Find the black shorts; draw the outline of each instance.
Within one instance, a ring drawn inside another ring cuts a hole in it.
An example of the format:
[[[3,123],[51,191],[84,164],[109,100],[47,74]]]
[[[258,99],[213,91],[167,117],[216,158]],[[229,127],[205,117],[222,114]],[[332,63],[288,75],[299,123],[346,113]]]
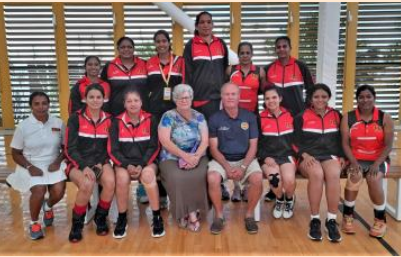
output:
[[[282,157],[272,157],[279,166],[283,164],[290,163],[295,164],[293,165],[297,165],[297,163],[295,157],[291,156],[284,156]],[[259,164],[261,165],[259,166],[265,165],[264,160],[260,160]]]
[[[321,156],[313,156],[314,158],[320,162],[323,162],[329,160],[339,160],[339,157],[334,155],[323,155]],[[303,160],[302,156],[300,156],[299,158],[299,162],[300,164]]]
[[[361,167],[363,171],[364,176],[366,176],[367,173],[369,169],[369,167],[375,162],[373,161],[358,160],[358,163]],[[387,160],[385,161],[379,165],[379,172],[381,172],[386,176],[389,170],[390,164],[389,160]]]

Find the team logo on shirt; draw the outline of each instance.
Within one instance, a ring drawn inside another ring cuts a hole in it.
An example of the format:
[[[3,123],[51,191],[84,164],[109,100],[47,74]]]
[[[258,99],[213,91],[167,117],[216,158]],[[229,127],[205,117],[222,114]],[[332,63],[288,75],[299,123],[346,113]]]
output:
[[[249,123],[247,122],[243,122],[241,123],[241,127],[243,130],[247,130],[249,127]]]
[[[60,128],[52,128],[51,130],[54,132],[59,132],[60,130]]]

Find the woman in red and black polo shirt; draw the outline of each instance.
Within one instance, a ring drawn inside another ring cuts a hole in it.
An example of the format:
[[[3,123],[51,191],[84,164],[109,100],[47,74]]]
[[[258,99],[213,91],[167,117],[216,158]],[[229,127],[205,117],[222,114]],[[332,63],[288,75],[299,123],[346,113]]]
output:
[[[234,66],[230,66],[227,70],[227,74],[229,77],[231,82],[239,86],[240,90],[240,98],[239,107],[246,109],[256,114],[258,107],[258,95],[264,83],[265,79],[265,73],[263,69],[252,64],[253,48],[252,44],[248,42],[241,42],[238,47],[237,53],[239,58],[239,64]]]
[[[342,143],[344,151],[350,163],[348,170],[348,178],[345,190],[345,197],[343,215],[342,230],[348,234],[354,234],[355,230],[353,226],[353,217],[355,202],[358,192],[364,176],[366,176],[366,180],[368,187],[369,195],[374,207],[374,223],[370,230],[370,236],[379,238],[383,237],[386,231],[385,200],[382,184],[382,180],[388,171],[389,167],[389,155],[393,145],[394,129],[394,124],[389,114],[387,114],[375,107],[376,94],[374,88],[368,85],[359,86],[356,92],[357,105],[357,109],[345,114],[341,125]]]
[[[145,110],[148,108],[149,92],[147,86],[147,75],[146,62],[140,58],[134,55],[134,47],[135,49],[134,41],[128,37],[121,37],[117,43],[117,48],[119,56],[106,64],[102,71],[101,78],[109,83],[111,88],[110,107],[110,111],[113,116],[116,116],[124,111],[123,99],[125,90],[132,89],[137,89],[141,94]]]
[[[325,185],[326,196],[328,207],[327,219],[325,225],[328,232],[327,236],[330,241],[335,242],[341,241],[341,236],[336,221],[338,206],[340,199],[340,175],[344,162],[341,141],[340,129],[341,113],[328,106],[328,104],[331,94],[330,88],[324,84],[316,84],[310,88],[308,101],[309,107],[295,117],[294,124],[296,144],[298,148],[299,169],[304,177],[308,178],[308,184],[307,188],[311,214],[310,230],[308,235],[311,240],[322,240],[320,214],[319,216],[321,198],[323,193],[323,188]]]
[[[172,54],[171,49],[170,37],[167,31],[163,30],[159,30],[154,34],[153,38],[157,54],[151,57],[147,62],[148,82],[150,94],[150,101],[149,112],[154,115],[160,120],[161,116],[167,111],[176,108],[172,98],[172,93],[174,86],[183,83],[185,80],[185,62],[183,57]]]
[[[82,231],[88,203],[93,191],[96,180],[102,187],[102,189],[94,220],[96,225],[96,233],[99,235],[106,235],[109,231],[107,223],[107,216],[114,193],[115,185],[114,172],[109,162],[107,151],[107,141],[111,124],[110,115],[101,110],[103,103],[105,94],[102,87],[98,84],[92,84],[86,88],[85,94],[86,102],[86,107],[71,115],[68,121],[66,136],[65,150],[69,163],[67,170],[67,176],[78,188],[72,216],[72,227],[69,236],[70,242],[79,242],[82,238]]]
[[[103,107],[102,108],[104,111],[109,112],[110,85],[106,82],[99,78],[99,75],[101,67],[101,62],[98,56],[87,56],[84,63],[85,71],[85,75],[80,79],[77,82],[71,89],[69,103],[69,113],[70,115],[83,108],[85,105],[86,98],[85,95],[86,88],[90,85],[96,83],[102,86],[105,94]]]
[[[295,158],[295,153],[293,149],[293,131],[294,133],[293,118],[291,113],[281,106],[282,97],[276,87],[269,87],[265,90],[264,97],[264,104],[266,109],[260,113],[260,136],[258,142],[258,158],[265,176],[267,177],[270,183],[270,187],[277,197],[275,206],[273,210],[273,216],[277,219],[283,216],[286,220],[292,217],[295,200],[295,175],[296,171]]]

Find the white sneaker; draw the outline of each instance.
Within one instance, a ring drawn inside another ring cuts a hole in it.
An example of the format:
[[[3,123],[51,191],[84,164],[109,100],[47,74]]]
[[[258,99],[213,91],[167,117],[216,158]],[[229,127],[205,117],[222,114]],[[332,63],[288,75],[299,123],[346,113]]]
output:
[[[292,217],[293,216],[293,212],[295,203],[295,194],[292,201],[288,201],[288,202],[286,201],[284,210],[283,214],[283,218],[286,219],[288,219]]]
[[[285,202],[283,201],[276,200],[276,202],[275,206],[273,210],[273,214],[274,218],[278,219],[282,217],[284,210],[284,208]]]

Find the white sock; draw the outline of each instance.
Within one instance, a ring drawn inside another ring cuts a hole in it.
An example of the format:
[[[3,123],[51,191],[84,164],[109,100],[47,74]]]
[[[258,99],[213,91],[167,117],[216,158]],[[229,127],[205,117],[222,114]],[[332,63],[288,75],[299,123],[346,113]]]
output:
[[[32,225],[39,222],[38,221],[38,220],[35,221],[31,220],[30,223],[30,225]]]
[[[352,202],[345,200],[344,201],[344,205],[348,207],[354,207],[355,205],[355,201],[350,201]]]
[[[311,220],[314,219],[319,219],[320,221],[320,214],[316,214],[318,215],[311,215]]]
[[[383,205],[377,205],[373,204],[375,210],[381,211],[385,210],[386,203],[381,204]]]
[[[50,211],[51,209],[51,207],[49,207],[47,200],[44,205],[44,210],[46,211]]]
[[[331,220],[332,219],[336,220],[337,216],[337,214],[335,214],[328,212],[327,215],[327,220]]]

